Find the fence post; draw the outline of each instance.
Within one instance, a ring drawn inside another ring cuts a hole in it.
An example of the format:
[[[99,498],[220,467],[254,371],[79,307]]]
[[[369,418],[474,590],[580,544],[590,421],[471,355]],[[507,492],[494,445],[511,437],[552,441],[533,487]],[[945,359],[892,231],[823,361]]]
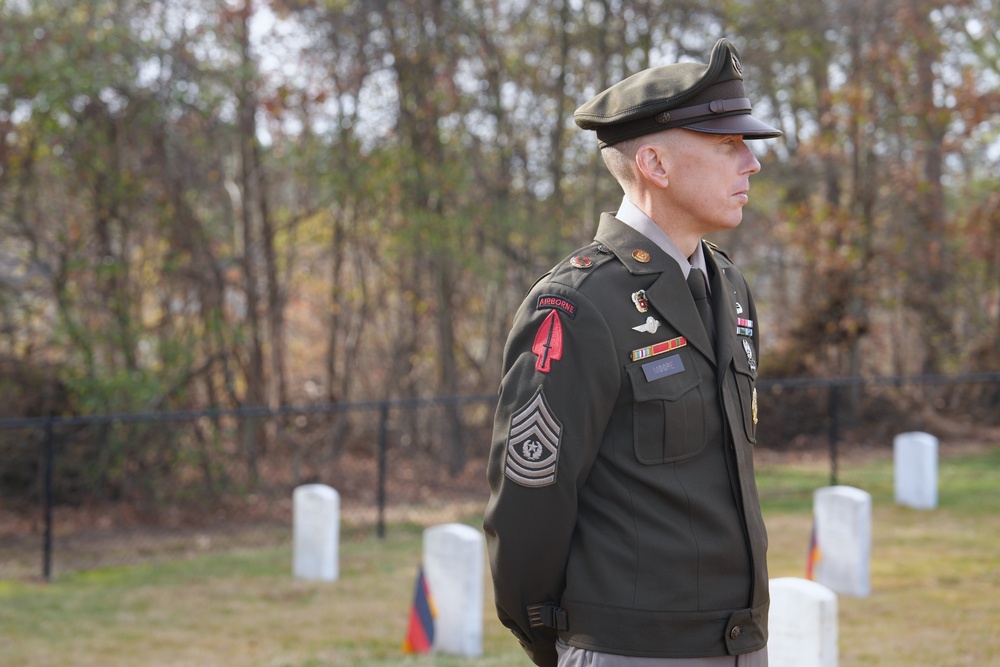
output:
[[[42,574],[45,581],[51,581],[52,561],[52,541],[53,525],[52,516],[53,494],[52,485],[55,454],[54,453],[54,436],[52,419],[46,421],[45,432],[45,452],[43,498],[44,531],[43,548],[43,570]]]
[[[839,389],[835,384],[831,384],[829,388],[828,399],[828,409],[830,417],[828,436],[829,441],[830,463],[830,485],[835,487],[838,483],[838,450],[839,428]]]
[[[377,535],[380,539],[385,538],[385,517],[387,462],[387,427],[389,408],[389,403],[386,401],[381,404],[380,419],[378,464],[377,501],[378,506]]]

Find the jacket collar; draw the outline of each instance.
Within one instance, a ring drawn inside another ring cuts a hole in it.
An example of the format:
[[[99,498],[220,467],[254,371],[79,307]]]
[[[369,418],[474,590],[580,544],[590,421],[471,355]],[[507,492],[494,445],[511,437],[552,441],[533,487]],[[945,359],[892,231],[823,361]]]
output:
[[[602,217],[595,240],[609,248],[633,276],[649,275],[654,281],[645,289],[646,296],[652,307],[695,348],[714,362],[715,354],[704,328],[681,269],[677,262],[653,242],[609,213],[604,213]],[[685,298],[677,298],[676,294],[683,294]]]
[[[682,270],[675,259],[662,250],[656,243],[608,213],[603,213],[595,239],[613,252],[632,275],[656,276],[645,290],[647,298],[662,318],[685,337],[689,343],[722,369],[727,367],[732,358],[735,344],[736,330],[734,320],[736,309],[735,289],[729,279],[728,273],[733,267],[726,257],[713,251],[711,246],[702,242],[710,282],[712,303],[716,326],[716,349],[713,350],[692,298],[675,298],[682,289],[685,296],[689,295],[689,290]]]

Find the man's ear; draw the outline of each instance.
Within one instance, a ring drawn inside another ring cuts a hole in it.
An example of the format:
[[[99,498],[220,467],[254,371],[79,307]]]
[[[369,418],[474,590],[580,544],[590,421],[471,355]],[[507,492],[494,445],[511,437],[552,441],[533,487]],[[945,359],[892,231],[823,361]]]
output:
[[[667,149],[662,145],[650,143],[641,145],[636,154],[637,167],[644,178],[659,187],[664,188],[668,187],[669,166]]]

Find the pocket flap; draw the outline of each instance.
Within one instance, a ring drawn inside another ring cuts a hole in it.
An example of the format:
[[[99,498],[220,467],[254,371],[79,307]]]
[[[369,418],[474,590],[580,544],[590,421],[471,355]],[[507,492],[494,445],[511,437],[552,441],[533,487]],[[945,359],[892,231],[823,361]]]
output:
[[[635,401],[640,402],[656,400],[675,401],[696,387],[701,383],[701,376],[690,354],[682,351],[655,358],[633,363],[626,370],[631,381]]]

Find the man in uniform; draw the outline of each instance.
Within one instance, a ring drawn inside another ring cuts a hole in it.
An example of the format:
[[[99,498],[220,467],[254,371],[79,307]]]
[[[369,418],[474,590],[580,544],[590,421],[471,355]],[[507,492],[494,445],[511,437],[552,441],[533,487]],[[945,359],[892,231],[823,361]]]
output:
[[[759,330],[748,284],[727,255],[701,237],[740,225],[751,177],[761,166],[743,141],[781,136],[780,131],[750,116],[738,50],[724,38],[715,45],[708,64],[681,63],[644,70],[601,93],[576,110],[575,121],[584,130],[596,130],[603,158],[626,195],[617,212],[602,215],[594,243],[571,254],[536,283],[517,312],[507,344],[488,475],[492,493],[484,520],[499,618],[512,631],[536,665],[568,667],[759,667],[766,664],[768,593],[765,534],[753,472]]]

